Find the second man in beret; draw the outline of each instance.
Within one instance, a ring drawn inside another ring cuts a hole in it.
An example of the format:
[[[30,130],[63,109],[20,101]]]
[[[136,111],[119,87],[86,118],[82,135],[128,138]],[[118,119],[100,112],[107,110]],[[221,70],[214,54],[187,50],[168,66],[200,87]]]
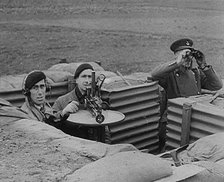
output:
[[[94,70],[92,66],[91,65],[87,63],[83,63],[77,68],[74,74],[74,78],[76,83],[76,85],[74,89],[68,93],[64,95],[59,97],[55,102],[53,106],[54,111],[59,112],[61,112],[62,117],[69,116],[69,114],[75,113],[79,110],[84,108],[85,99],[87,92],[87,88],[90,88],[92,83],[92,71]],[[89,139],[89,133],[91,133],[91,130],[87,127],[78,125],[74,125],[74,124],[68,121],[66,121],[62,123],[62,125],[61,130],[70,135],[82,138]]]

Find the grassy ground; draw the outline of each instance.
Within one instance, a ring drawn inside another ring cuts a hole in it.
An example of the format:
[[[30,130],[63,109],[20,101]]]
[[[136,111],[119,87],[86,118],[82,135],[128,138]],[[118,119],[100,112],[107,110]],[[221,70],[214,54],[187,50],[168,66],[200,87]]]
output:
[[[129,1],[121,0],[79,0],[51,0],[33,0],[29,1],[23,0],[2,0],[0,3],[0,58],[1,75],[21,74],[36,69],[44,70],[55,64],[59,63],[61,59],[65,59],[69,62],[92,61],[100,61],[106,70],[115,71],[119,71],[124,74],[136,72],[150,72],[152,68],[161,63],[172,59],[172,54],[169,48],[170,44],[178,38],[189,37],[193,39],[196,47],[204,52],[207,58],[208,63],[212,64],[216,71],[223,77],[224,39],[224,35],[222,31],[224,27],[223,17],[224,1],[219,0],[215,2],[211,1],[199,0],[195,3],[193,0],[181,1],[161,1],[133,0]]]

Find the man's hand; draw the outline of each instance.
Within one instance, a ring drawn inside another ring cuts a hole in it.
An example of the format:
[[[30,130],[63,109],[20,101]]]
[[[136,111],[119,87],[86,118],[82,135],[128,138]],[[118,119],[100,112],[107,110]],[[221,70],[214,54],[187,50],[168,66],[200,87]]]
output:
[[[206,63],[204,54],[200,51],[198,51],[194,54],[194,58],[195,58],[197,63],[200,69],[201,67],[202,71],[207,65],[207,63]]]
[[[190,49],[185,49],[181,51],[180,51],[177,56],[176,58],[176,62],[178,66],[183,65],[187,60],[188,59],[187,56],[191,51]]]
[[[65,114],[69,114],[74,113],[78,111],[78,107],[79,103],[77,101],[73,101],[69,103],[63,110],[61,115],[64,116]]]

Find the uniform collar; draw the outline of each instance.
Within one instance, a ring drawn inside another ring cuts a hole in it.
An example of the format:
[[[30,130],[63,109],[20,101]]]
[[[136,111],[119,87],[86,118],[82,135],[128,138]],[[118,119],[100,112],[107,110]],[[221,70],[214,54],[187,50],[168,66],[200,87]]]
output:
[[[83,102],[85,97],[86,97],[86,94],[83,95],[78,87],[78,85],[75,89],[75,92],[77,97],[80,102]]]

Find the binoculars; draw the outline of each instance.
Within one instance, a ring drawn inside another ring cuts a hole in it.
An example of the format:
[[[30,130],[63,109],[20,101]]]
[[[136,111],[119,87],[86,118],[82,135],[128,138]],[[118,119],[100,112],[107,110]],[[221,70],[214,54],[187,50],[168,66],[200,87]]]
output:
[[[193,49],[189,52],[187,52],[186,56],[189,57],[187,56],[191,56],[195,58],[195,59],[199,59],[203,57],[203,53],[202,52],[198,50]]]

